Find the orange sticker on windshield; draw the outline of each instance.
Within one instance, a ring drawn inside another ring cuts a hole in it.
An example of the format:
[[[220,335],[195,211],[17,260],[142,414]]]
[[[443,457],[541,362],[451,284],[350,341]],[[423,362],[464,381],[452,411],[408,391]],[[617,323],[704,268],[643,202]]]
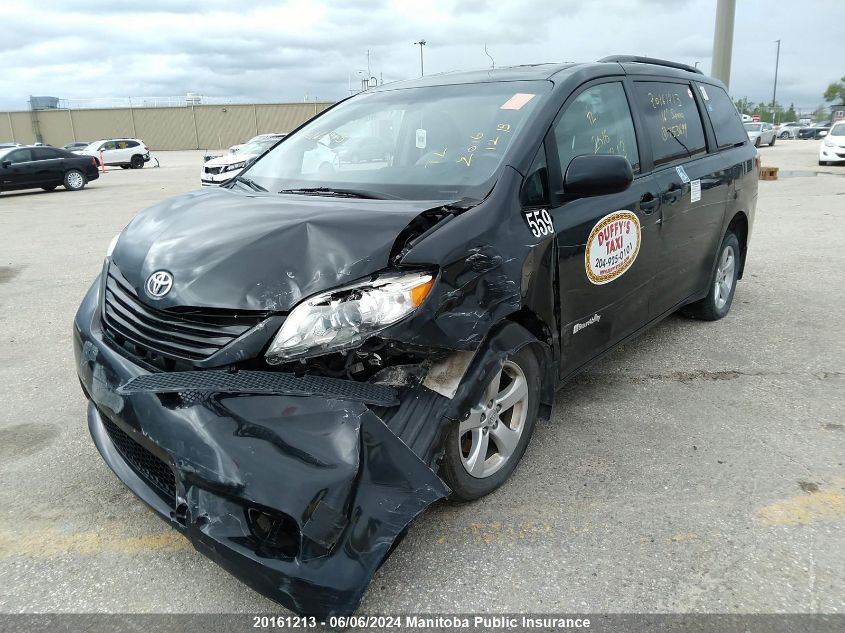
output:
[[[516,93],[501,106],[500,109],[509,110],[519,110],[535,96],[535,94],[521,93]]]

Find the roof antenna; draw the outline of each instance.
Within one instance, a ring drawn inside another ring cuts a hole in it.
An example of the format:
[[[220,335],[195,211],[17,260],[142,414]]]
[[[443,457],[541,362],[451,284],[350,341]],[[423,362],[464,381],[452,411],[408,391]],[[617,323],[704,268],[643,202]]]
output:
[[[495,68],[495,63],[493,58],[489,53],[487,49],[486,42],[484,44],[484,53],[490,58],[491,62],[491,68]]]

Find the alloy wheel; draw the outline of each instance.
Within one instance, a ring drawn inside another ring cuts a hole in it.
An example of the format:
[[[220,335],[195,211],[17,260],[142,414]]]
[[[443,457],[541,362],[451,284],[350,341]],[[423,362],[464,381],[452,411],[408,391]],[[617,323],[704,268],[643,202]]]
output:
[[[73,171],[67,175],[67,182],[69,186],[73,189],[77,189],[81,188],[84,184],[84,179],[82,175],[78,172]]]
[[[529,408],[529,393],[528,382],[522,369],[514,362],[507,360],[486,389],[482,401],[472,409],[459,425],[459,444],[462,463],[467,473],[476,478],[486,478],[500,470],[514,454],[525,426]]]
[[[721,255],[717,269],[714,284],[714,292],[716,308],[722,310],[730,298],[731,292],[734,282],[734,275],[736,260],[733,248],[729,245],[724,248]]]

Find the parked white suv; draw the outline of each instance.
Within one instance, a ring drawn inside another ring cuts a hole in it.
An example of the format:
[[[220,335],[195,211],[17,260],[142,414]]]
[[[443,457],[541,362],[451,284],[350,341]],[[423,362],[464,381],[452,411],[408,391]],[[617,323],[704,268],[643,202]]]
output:
[[[92,142],[85,148],[75,151],[74,153],[96,157],[99,166],[101,152],[103,162],[108,166],[119,166],[125,169],[129,168],[136,169],[142,168],[150,159],[149,149],[142,139],[120,138],[118,139],[105,139]]]

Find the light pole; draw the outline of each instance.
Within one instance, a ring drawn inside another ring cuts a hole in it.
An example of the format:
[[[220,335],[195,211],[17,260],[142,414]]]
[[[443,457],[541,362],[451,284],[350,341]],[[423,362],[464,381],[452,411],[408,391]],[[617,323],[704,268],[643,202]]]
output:
[[[711,67],[711,75],[724,83],[729,88],[733,39],[735,8],[736,0],[717,0],[716,16],[713,45],[713,53]]]
[[[414,45],[420,45],[420,77],[424,76],[423,48],[427,44],[426,40],[422,39],[419,41],[414,43]]]
[[[772,102],[773,116],[773,124],[777,124],[776,98],[777,82],[778,75],[779,55],[781,39],[776,40],[777,45],[776,62],[774,79],[773,96]]]

